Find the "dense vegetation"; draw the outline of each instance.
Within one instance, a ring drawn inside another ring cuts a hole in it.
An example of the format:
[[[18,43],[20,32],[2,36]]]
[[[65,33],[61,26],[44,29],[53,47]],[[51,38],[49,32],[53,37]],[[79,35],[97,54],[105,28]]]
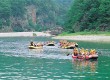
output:
[[[65,29],[69,31],[69,32],[73,32],[88,31],[110,31],[110,0],[74,0],[70,10],[69,10],[68,14],[68,18],[65,23]]]
[[[40,31],[44,30],[53,29],[55,27],[62,27],[64,24],[65,19],[66,21],[66,15],[65,15],[69,8],[70,4],[72,0],[0,0],[0,30],[1,32],[6,31],[4,32],[11,31]]]
[[[38,31],[53,30],[58,27],[62,27],[65,28],[66,31],[71,32],[90,31],[110,31],[110,0],[4,0],[0,0],[0,32],[17,31]],[[73,1],[73,3],[71,2]],[[71,9],[70,7],[71,5]],[[72,3],[72,6],[71,4]]]

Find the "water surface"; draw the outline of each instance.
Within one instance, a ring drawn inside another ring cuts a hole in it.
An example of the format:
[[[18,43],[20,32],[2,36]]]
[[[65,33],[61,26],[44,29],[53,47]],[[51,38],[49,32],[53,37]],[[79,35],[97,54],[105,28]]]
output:
[[[12,38],[0,38],[0,80],[100,80],[110,80],[110,43],[94,42],[83,42],[75,41],[80,45],[78,46],[90,49],[98,49],[96,50],[100,53],[97,61],[85,61],[73,60],[71,57],[71,55],[67,56],[68,53],[72,54],[72,50],[60,49],[58,45],[57,43],[56,46],[53,47],[45,46],[44,45],[43,49],[33,50],[29,50],[28,47],[30,41],[41,42],[45,43],[44,42],[52,39],[48,38],[42,37],[24,37],[26,38],[20,37],[16,37]],[[56,43],[59,41],[55,39]]]

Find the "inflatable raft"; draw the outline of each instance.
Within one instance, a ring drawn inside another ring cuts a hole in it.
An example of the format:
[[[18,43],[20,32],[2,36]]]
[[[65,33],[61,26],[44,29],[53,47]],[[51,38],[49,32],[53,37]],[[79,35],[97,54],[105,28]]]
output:
[[[42,49],[44,47],[40,46],[28,46],[29,49]]]
[[[69,46],[63,47],[63,46],[60,48],[65,49],[74,49],[76,47],[74,46]]]
[[[55,46],[55,44],[53,43],[47,43],[47,46]]]
[[[68,46],[68,47],[64,49],[74,49],[76,47],[74,46]]]
[[[88,60],[92,59],[93,60],[97,60],[98,59],[98,55],[96,53],[95,55],[91,55],[83,56],[76,56],[72,55],[72,58],[75,59],[81,59]]]

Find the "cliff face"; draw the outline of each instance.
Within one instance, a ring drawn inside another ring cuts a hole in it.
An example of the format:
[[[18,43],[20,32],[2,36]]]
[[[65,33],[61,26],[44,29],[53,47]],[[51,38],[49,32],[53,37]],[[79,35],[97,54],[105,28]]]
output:
[[[27,20],[32,20],[33,24],[36,24],[36,11],[37,13],[36,8],[34,5],[30,5],[26,7],[27,12],[26,13]]]

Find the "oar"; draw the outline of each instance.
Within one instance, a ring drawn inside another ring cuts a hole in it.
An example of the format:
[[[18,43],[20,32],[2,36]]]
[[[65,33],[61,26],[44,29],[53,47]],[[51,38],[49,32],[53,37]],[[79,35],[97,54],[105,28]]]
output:
[[[69,53],[66,55],[69,56],[71,54]]]

